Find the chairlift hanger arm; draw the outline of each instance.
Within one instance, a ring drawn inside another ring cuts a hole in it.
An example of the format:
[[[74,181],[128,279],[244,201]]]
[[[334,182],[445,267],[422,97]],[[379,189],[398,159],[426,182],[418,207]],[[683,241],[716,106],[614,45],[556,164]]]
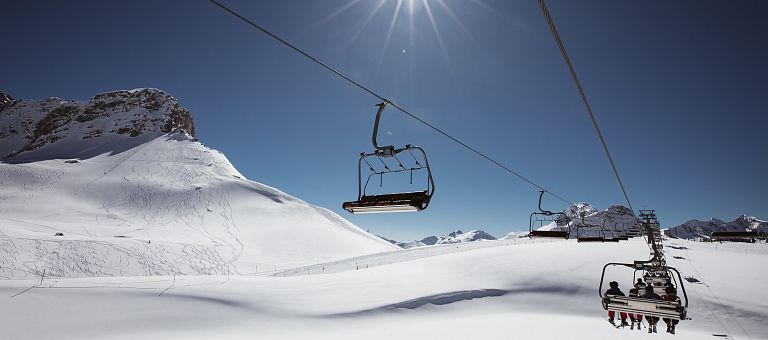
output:
[[[541,206],[543,196],[546,191],[544,190],[540,190],[540,195],[538,201],[538,208],[540,212],[546,215],[551,215],[554,213],[551,211],[547,210],[543,210]]]
[[[378,109],[376,115],[372,135],[372,143],[375,149],[377,154],[381,154],[386,157],[394,154],[394,145],[383,146],[379,146],[377,140],[379,125],[382,113],[388,103],[389,102],[385,101],[384,102],[377,104]]]

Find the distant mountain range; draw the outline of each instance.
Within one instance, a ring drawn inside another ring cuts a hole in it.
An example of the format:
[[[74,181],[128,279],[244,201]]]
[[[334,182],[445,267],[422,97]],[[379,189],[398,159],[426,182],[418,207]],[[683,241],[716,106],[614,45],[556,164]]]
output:
[[[637,225],[638,221],[629,209],[620,205],[614,205],[603,211],[599,211],[587,203],[579,202],[562,211],[567,217],[561,216],[534,226],[534,229],[543,230],[570,230],[570,237],[575,238],[580,235],[597,236],[620,233]],[[690,220],[678,226],[663,230],[666,236],[685,239],[708,239],[713,231],[756,231],[768,236],[768,222],[752,216],[742,215],[729,223],[713,217],[710,221]],[[378,236],[387,241],[404,249],[436,245],[493,240],[503,240],[528,237],[528,231],[514,231],[498,238],[482,230],[475,229],[467,232],[459,230],[440,236],[429,236],[421,239],[408,242],[401,242]]]
[[[756,231],[763,234],[768,234],[768,222],[752,216],[741,215],[733,221],[727,222],[713,217],[708,221],[703,221],[694,219],[672,228],[665,230],[665,236],[686,239],[709,239],[712,232],[733,232]]]
[[[441,236],[429,236],[422,239],[409,242],[400,242],[379,236],[382,238],[393,244],[405,249],[435,245],[462,243],[486,240],[496,240],[497,238],[482,230],[472,230],[465,232],[457,230]]]

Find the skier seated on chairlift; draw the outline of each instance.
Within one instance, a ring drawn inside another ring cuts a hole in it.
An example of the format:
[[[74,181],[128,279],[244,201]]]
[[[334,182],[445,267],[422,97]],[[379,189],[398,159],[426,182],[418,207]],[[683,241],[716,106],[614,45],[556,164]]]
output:
[[[635,322],[637,325],[637,329],[640,330],[641,328],[641,324],[643,320],[643,315],[641,314],[628,313],[631,322],[630,329],[630,330],[634,329]],[[636,288],[632,288],[629,292],[629,297],[636,297],[640,296],[638,294],[639,290]],[[638,279],[638,283],[642,283],[641,279]],[[643,282],[643,287],[645,287],[645,285]]]
[[[676,293],[676,288],[670,285],[666,287],[665,291],[665,295],[661,297],[662,300],[674,302],[678,303],[682,302]],[[667,332],[675,335],[675,327],[680,320],[676,320],[668,318],[663,319],[667,326]]]
[[[645,291],[644,290],[646,286],[646,284],[643,280],[642,278],[638,278],[637,281],[634,286],[638,291],[641,290]]]
[[[661,296],[655,293],[653,286],[650,285],[645,287],[645,293],[640,297],[654,300],[661,300]],[[659,320],[659,317],[650,316],[646,316],[646,320],[648,321],[648,333],[657,333],[656,326]]]
[[[619,288],[619,284],[615,281],[611,281],[609,284],[610,288],[606,291],[605,295],[626,296]],[[620,312],[621,323],[621,327],[629,325],[626,320],[627,318],[627,313],[623,312]],[[609,322],[615,326],[616,326],[614,321],[615,313],[614,311],[608,311]]]

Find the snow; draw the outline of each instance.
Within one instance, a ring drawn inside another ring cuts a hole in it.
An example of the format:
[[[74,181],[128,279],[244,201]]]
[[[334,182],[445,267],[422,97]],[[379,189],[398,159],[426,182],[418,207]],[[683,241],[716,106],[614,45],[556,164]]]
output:
[[[513,231],[515,232],[511,232],[500,238],[500,240],[516,239],[528,237],[529,232],[527,231]]]
[[[331,211],[307,203],[277,189],[244,178],[220,152],[206,147],[194,137],[190,116],[182,118],[171,133],[162,132],[172,112],[185,112],[172,97],[154,88],[99,94],[90,102],[65,101],[54,98],[37,102],[21,101],[0,110],[0,157],[27,148],[0,165],[0,339],[253,339],[381,339],[402,338],[447,339],[532,339],[646,337],[645,331],[615,329],[606,322],[597,291],[603,264],[648,259],[648,247],[640,238],[618,243],[578,243],[574,240],[536,240],[512,233],[499,240],[470,241],[493,238],[481,231],[459,232],[414,242],[435,244],[404,249],[362,230]],[[679,324],[677,339],[700,339],[723,333],[732,339],[768,339],[768,291],[762,287],[768,276],[763,268],[768,254],[767,244],[719,244],[667,239],[664,250],[668,261],[686,276],[691,319]],[[110,111],[82,123],[67,113],[48,133],[37,136],[35,126],[57,107],[68,105],[83,111],[97,100],[120,100],[137,97],[138,103],[154,109],[104,105]],[[600,212],[583,202],[566,210],[573,219],[585,211],[585,222],[616,230],[635,225],[634,217],[624,207],[614,206]],[[618,280],[625,289],[634,281],[632,271],[611,270],[605,280]],[[125,126],[126,121],[137,127],[138,135],[108,132]],[[741,219],[753,227],[765,222],[744,215]]]
[[[46,274],[60,277],[193,274],[251,273],[256,271],[275,270],[311,263],[392,250],[396,247],[362,230],[329,210],[311,205],[271,187],[245,179],[220,152],[206,147],[182,131],[149,140],[138,146],[116,154],[106,153],[73,163],[55,159],[18,164],[0,163],[0,245],[0,277],[16,278],[34,276],[37,271],[45,270]],[[51,147],[67,148],[66,142],[61,141]],[[64,236],[53,236],[60,231]]]
[[[507,241],[491,241],[394,251],[405,258],[417,253],[456,251],[358,270],[351,269],[330,274],[281,277],[240,276],[119,277],[0,281],[0,295],[9,297],[33,286],[38,286],[6,300],[0,307],[0,318],[4,320],[3,337],[33,339],[59,338],[150,339],[266,338],[271,339],[389,339],[396,337],[433,339],[501,338],[544,339],[560,338],[599,339],[649,336],[644,330],[615,329],[607,323],[596,291],[602,266],[607,261],[629,261],[646,256],[647,248],[640,238],[616,244],[579,244],[572,240],[567,241],[514,243]],[[712,334],[726,334],[732,339],[768,339],[768,291],[759,288],[768,276],[761,268],[768,255],[766,244],[719,244],[671,241],[665,249],[672,263],[687,276],[695,276],[702,284],[687,284],[691,320],[680,322],[676,339],[712,338]],[[608,277],[627,287],[632,280],[632,271]],[[495,243],[499,246],[480,246]]]

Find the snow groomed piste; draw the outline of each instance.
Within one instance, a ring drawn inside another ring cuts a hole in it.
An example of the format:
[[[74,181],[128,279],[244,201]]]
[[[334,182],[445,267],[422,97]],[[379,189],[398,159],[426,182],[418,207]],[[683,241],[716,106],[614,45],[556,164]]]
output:
[[[298,270],[290,276],[249,276],[245,275],[129,277],[109,277],[70,279],[0,280],[0,293],[9,298],[0,307],[4,323],[3,336],[10,339],[82,338],[121,339],[164,338],[168,339],[251,338],[256,334],[260,337],[279,339],[318,338],[323,339],[356,338],[389,339],[393,336],[413,338],[464,339],[468,337],[546,339],[566,337],[576,339],[600,339],[633,337],[656,338],[646,333],[647,321],[641,331],[610,327],[605,321],[605,313],[597,302],[595,278],[609,256],[619,262],[633,262],[633,254],[647,249],[645,241],[636,238],[622,243],[580,244],[572,240],[522,240],[491,241],[419,248],[372,255],[365,261],[382,264],[356,268],[351,261],[336,264],[347,267],[330,275]],[[688,315],[692,318],[677,330],[677,339],[704,339],[716,334],[725,334],[734,339],[764,339],[768,337],[765,322],[768,318],[767,291],[755,288],[747,298],[729,276],[746,268],[760,266],[768,255],[765,246],[760,244],[714,244],[675,240],[667,243],[667,255],[682,272],[693,273],[700,283],[689,285],[691,305]],[[767,278],[764,271],[747,270],[742,282],[764,282]],[[612,278],[624,286],[633,283],[632,271],[618,271]],[[401,262],[386,263],[394,257],[402,258]]]

